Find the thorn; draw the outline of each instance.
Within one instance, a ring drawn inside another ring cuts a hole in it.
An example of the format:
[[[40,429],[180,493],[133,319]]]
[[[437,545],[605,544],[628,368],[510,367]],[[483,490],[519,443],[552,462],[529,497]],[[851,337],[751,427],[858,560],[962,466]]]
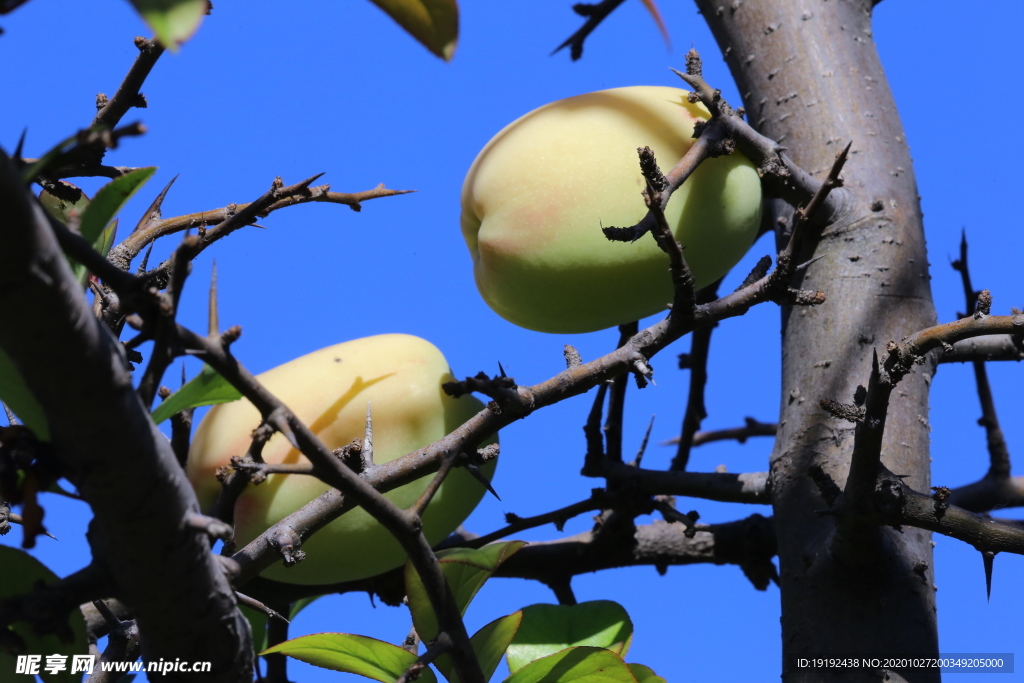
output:
[[[280,409],[275,409],[270,415],[266,421],[286,438],[291,446],[297,450],[301,450],[297,442],[295,435]]]
[[[169,190],[179,176],[175,175],[161,191],[153,201],[147,210],[143,214],[135,228],[133,234],[151,222],[162,218],[162,204]]]
[[[803,263],[798,265],[794,268],[794,272],[799,272],[805,269],[817,261],[824,258],[829,254],[821,254]]]
[[[649,439],[655,419],[655,415],[652,416],[640,446],[636,457],[633,463],[635,467],[640,467]]]
[[[500,376],[503,378],[507,377],[507,375],[499,360],[498,362],[499,369],[500,373]]]
[[[983,560],[985,572],[987,601],[991,602],[991,588],[994,558],[996,553],[992,551],[982,551]]]
[[[186,383],[186,369],[184,361],[182,362],[181,371],[181,384],[183,387]]]
[[[465,465],[465,468],[479,481],[483,484],[492,495],[500,501],[500,497],[487,479],[482,473],[477,465],[470,463]]]
[[[371,403],[368,402],[367,407],[363,442],[361,451],[362,471],[366,472],[374,466],[373,457],[373,439],[372,416],[372,410]]]
[[[148,262],[154,246],[154,243],[150,243],[150,244],[137,270],[136,275],[139,276],[144,275],[146,271],[148,266]]]
[[[216,260],[214,259],[212,265],[211,278],[209,292],[209,306],[208,329],[208,335],[212,337],[219,334],[219,318],[217,294],[217,275]]]
[[[298,183],[299,186],[306,187],[310,186],[314,182],[323,176],[326,172],[321,172],[310,177]]]
[[[27,135],[27,126],[23,131],[20,137],[15,150],[12,157],[16,162],[21,161],[22,157],[24,143]]]

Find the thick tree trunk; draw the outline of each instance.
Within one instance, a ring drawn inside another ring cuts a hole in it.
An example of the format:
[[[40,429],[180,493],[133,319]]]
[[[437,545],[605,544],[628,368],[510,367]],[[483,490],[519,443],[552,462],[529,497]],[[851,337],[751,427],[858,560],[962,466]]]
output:
[[[73,483],[94,514],[88,533],[94,567],[107,574],[116,595],[134,610],[142,634],[143,658],[148,662],[210,662],[210,673],[171,672],[161,679],[170,683],[238,683],[252,679],[252,646],[248,623],[236,608],[233,590],[205,535],[183,524],[187,514],[199,512],[195,496],[166,439],[154,425],[132,385],[123,348],[93,314],[51,230],[40,205],[33,200],[13,162],[0,149],[0,320],[0,344],[41,406],[51,433],[50,451],[62,476]],[[89,594],[79,600],[109,597]]]
[[[848,201],[801,260],[820,257],[806,270],[804,286],[825,291],[829,300],[822,306],[783,310],[783,392],[778,435],[770,467],[781,569],[783,678],[788,681],[822,680],[822,670],[797,669],[793,659],[810,654],[937,653],[937,636],[930,534],[916,529],[880,529],[877,536],[852,547],[835,543],[835,517],[819,514],[827,507],[807,471],[818,464],[841,488],[847,478],[853,441],[853,426],[833,419],[818,406],[823,397],[850,403],[858,384],[867,385],[873,350],[935,322],[917,188],[903,130],[871,35],[871,0],[696,0],[728,61],[743,98],[749,120],[758,130],[782,144],[797,164],[822,179],[838,151],[852,140],[852,155],[844,171]],[[933,367],[926,363],[901,382],[890,409],[883,449],[883,463],[920,492],[929,489],[928,387]],[[864,680],[865,670],[828,674],[828,680]],[[912,681],[938,680],[937,672],[903,673]],[[780,207],[780,226],[790,211]]]

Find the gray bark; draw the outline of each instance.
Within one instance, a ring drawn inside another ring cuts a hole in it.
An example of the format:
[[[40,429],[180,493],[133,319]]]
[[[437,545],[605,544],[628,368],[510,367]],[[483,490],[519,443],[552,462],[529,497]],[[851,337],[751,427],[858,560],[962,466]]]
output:
[[[930,533],[907,528],[902,533],[886,528],[855,546],[838,549],[834,543],[835,518],[818,513],[827,506],[807,473],[810,466],[819,465],[842,487],[849,470],[853,427],[831,417],[818,406],[823,397],[850,403],[858,384],[867,384],[873,348],[884,352],[884,344],[935,323],[917,189],[904,132],[871,35],[871,0],[696,0],[730,65],[750,121],[759,131],[781,143],[795,162],[821,179],[836,153],[852,139],[852,157],[844,169],[846,205],[799,260],[822,257],[807,269],[802,286],[825,291],[829,300],[822,306],[783,310],[783,387],[778,436],[771,460],[771,478],[781,571],[784,681],[820,680],[821,672],[794,669],[791,658],[808,654],[938,653]],[[919,492],[929,490],[928,385],[934,366],[926,363],[901,382],[891,406],[883,446],[883,463]],[[904,673],[912,681],[938,680],[938,673]],[[829,680],[862,680],[864,670],[831,676]],[[776,202],[781,221],[792,211]]]

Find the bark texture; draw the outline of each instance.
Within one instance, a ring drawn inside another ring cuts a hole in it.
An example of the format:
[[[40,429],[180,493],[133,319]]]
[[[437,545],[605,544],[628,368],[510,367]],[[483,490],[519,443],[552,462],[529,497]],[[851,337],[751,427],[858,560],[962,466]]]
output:
[[[793,668],[792,658],[809,654],[937,653],[937,637],[930,534],[917,529],[885,529],[855,545],[835,543],[835,517],[819,514],[827,506],[807,472],[817,464],[842,488],[849,472],[853,426],[830,417],[818,406],[821,398],[850,403],[859,384],[867,385],[874,348],[884,354],[884,344],[935,323],[917,188],[903,129],[871,35],[871,0],[696,0],[726,57],[743,98],[749,122],[785,147],[795,162],[821,179],[838,151],[852,139],[852,155],[843,173],[847,192],[844,206],[800,260],[820,257],[805,271],[803,287],[823,290],[829,299],[822,306],[783,310],[783,388],[778,435],[771,461],[771,481],[781,569],[784,681],[820,680],[821,672]],[[929,490],[928,387],[934,367],[926,363],[902,381],[893,397],[885,433],[882,463],[918,491]],[[863,680],[864,670],[830,675],[829,680]],[[938,681],[938,673],[902,673],[911,681]],[[777,203],[779,230],[784,230],[790,210]]]

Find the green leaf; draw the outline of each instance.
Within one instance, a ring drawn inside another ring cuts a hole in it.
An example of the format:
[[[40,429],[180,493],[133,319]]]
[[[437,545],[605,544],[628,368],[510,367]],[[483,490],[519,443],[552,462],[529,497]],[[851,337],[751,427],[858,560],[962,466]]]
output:
[[[639,683],[667,683],[666,679],[655,674],[655,672],[645,665],[631,663],[627,665],[632,673]]]
[[[198,28],[208,8],[208,0],[129,0],[148,25],[152,28],[160,43],[175,53],[180,44],[188,40]]]
[[[105,255],[112,244],[117,225],[113,219],[127,202],[145,183],[156,171],[156,167],[148,167],[134,170],[104,185],[81,213],[80,234],[86,240],[99,252]],[[75,277],[84,286],[88,279],[88,270],[83,266],[70,259]]]
[[[102,232],[99,239],[96,244],[97,249],[105,258],[113,245],[116,235],[119,219],[115,218]]]
[[[211,367],[205,364],[200,373],[181,388],[172,394],[153,411],[151,416],[155,424],[159,424],[173,415],[188,408],[225,403],[237,400],[242,397],[241,393]]]
[[[316,666],[342,672],[357,674],[385,683],[392,683],[410,666],[417,660],[417,656],[399,647],[386,642],[363,636],[338,633],[322,633],[292,639],[261,652],[262,655],[278,652]],[[436,683],[436,678],[430,668],[425,668],[417,680],[426,683]]]
[[[607,649],[620,656],[625,656],[632,639],[633,627],[626,610],[616,602],[605,600],[598,600],[572,605],[536,604],[523,609],[523,622],[508,650],[507,658],[510,671],[514,672],[534,661],[573,646],[593,646]]]
[[[47,655],[66,655],[67,670],[51,674],[41,670],[40,676],[45,683],[79,683],[82,674],[70,674],[72,655],[87,655],[88,651],[84,618],[78,608],[70,612],[69,627],[70,642],[65,643],[58,635],[38,636],[28,624],[21,622],[8,627],[23,638],[26,646],[25,654],[43,656],[42,663],[45,664]],[[8,546],[0,546],[0,565],[3,569],[3,579],[0,583],[0,601],[28,592],[40,581],[46,584],[57,582],[59,578],[37,559],[25,552]],[[16,667],[15,658],[0,647],[0,670],[5,680]]]
[[[462,615],[481,587],[502,562],[524,546],[524,542],[514,541],[488,545],[480,549],[459,548],[441,551],[437,553],[440,566]],[[410,609],[416,631],[425,642],[436,638],[438,630],[436,617],[422,582],[412,563],[407,560],[405,568],[405,580]]]
[[[457,0],[370,0],[389,15],[392,19],[434,54],[447,61],[451,60],[457,44],[459,23]]]
[[[38,439],[45,442],[51,440],[48,425],[44,412],[34,396],[28,388],[21,374],[5,352],[0,348],[0,398],[18,417],[25,426],[32,430]]]
[[[46,211],[55,219],[66,225],[70,218],[72,212],[77,213],[80,217],[90,203],[88,196],[79,188],[67,182],[62,180],[52,189],[44,189],[40,192],[39,201]]]
[[[529,663],[506,679],[504,683],[637,683],[637,679],[619,656],[607,649],[591,647],[573,647]]]
[[[103,186],[81,214],[80,234],[91,244],[96,244],[100,238],[103,231],[127,202],[157,170],[154,166],[137,169],[115,179]]]
[[[522,614],[520,610],[514,613],[495,620],[485,626],[472,636],[471,642],[484,676],[485,681],[490,679],[522,621]],[[433,663],[443,675],[452,683],[457,683],[459,679],[453,670],[453,666],[450,656],[444,654]]]

